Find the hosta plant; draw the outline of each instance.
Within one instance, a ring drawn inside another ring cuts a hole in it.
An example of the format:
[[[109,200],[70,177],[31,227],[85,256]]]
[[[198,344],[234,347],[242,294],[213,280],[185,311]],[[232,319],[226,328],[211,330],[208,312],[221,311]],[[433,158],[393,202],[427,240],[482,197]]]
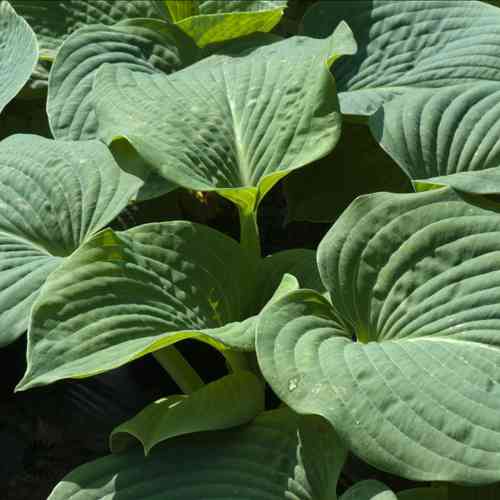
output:
[[[66,380],[92,377],[151,354],[176,383],[179,393],[165,394],[109,433],[110,454],[75,469],[54,488],[49,500],[100,498],[387,500],[446,500],[499,495],[500,467],[500,203],[500,106],[500,9],[490,3],[467,1],[313,1],[300,24],[301,34],[284,38],[272,33],[288,2],[248,1],[165,1],[93,3],[75,0],[48,2],[1,3],[4,67],[23,61],[0,82],[4,106],[31,79],[23,95],[37,84],[37,49],[51,66],[47,81],[47,117],[53,138],[18,133],[0,141],[0,344],[4,347],[27,332],[27,369],[16,390],[22,391]],[[269,241],[284,231],[268,221],[273,207],[283,221],[331,222],[314,241],[303,238],[304,249],[278,242],[279,251],[269,252]],[[189,341],[207,344],[209,370],[223,360],[224,375],[206,380],[183,348]],[[200,203],[206,218],[171,208],[183,195]],[[162,208],[155,220],[140,219],[154,201]],[[138,223],[116,223],[133,212]],[[287,213],[278,212],[285,200]]]

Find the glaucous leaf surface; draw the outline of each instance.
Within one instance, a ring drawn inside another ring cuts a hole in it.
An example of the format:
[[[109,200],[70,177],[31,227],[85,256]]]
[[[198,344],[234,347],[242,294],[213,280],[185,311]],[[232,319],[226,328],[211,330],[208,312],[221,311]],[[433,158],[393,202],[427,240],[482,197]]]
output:
[[[214,66],[209,58],[168,76],[133,72],[120,66],[105,65],[98,72],[96,78],[96,108],[100,135],[108,144],[120,137],[125,137],[145,160],[160,174],[169,180],[189,189],[204,191],[216,190],[245,209],[254,210],[258,202],[275,183],[289,172],[327,154],[336,144],[340,131],[340,117],[334,85],[325,61],[331,61],[343,54],[353,52],[355,47],[348,27],[343,23],[330,38],[322,40],[296,37],[258,48],[244,57],[222,58]]]
[[[209,1],[199,1],[198,14],[185,18],[176,23],[179,27],[195,40],[198,46],[203,47],[209,44],[235,39],[256,32],[269,32],[276,26],[282,17],[287,4],[287,0],[259,1],[246,0],[220,1]]]
[[[462,191],[483,194],[500,193],[500,83],[492,82],[483,82],[432,90],[415,90],[397,98],[381,107],[370,119],[369,124],[373,135],[380,144],[412,180],[417,188],[428,189],[428,184],[450,185]]]
[[[387,486],[380,482],[375,480],[366,480],[357,483],[348,489],[340,498],[340,500],[398,500],[398,497]]]
[[[0,112],[4,109],[8,102],[12,100],[19,92],[28,80],[36,64],[38,56],[38,47],[35,34],[27,23],[21,16],[17,15],[15,11],[7,1],[3,0],[0,3],[0,80]]]
[[[0,142],[0,345],[5,345],[21,335],[27,328],[32,305],[48,275],[90,235],[101,229],[121,212],[140,185],[137,179],[121,171],[106,147],[98,141],[74,142],[61,143],[33,135],[14,135]]]
[[[338,143],[331,153],[309,166],[291,173],[284,181],[284,191],[287,202],[287,221],[333,222],[357,196],[379,191],[402,192],[413,192],[412,186],[407,176],[393,159],[378,145],[365,125],[343,122],[342,127],[342,134]]]
[[[435,88],[476,81],[500,81],[500,10],[483,2],[475,1],[435,0],[431,1],[411,0],[401,1],[369,0],[347,1],[321,1],[311,7],[304,17],[304,33],[309,36],[324,37],[343,19],[352,29],[360,49],[355,56],[342,59],[333,68],[338,87],[340,106],[343,114],[370,115],[383,103],[413,88]]]
[[[380,193],[358,198],[337,221],[318,247],[318,260],[321,277],[331,296],[331,304],[317,293],[309,290],[295,291],[267,306],[260,315],[256,341],[258,361],[264,375],[278,396],[296,411],[322,415],[330,421],[355,454],[378,468],[410,479],[448,481],[476,484],[498,481],[500,477],[500,424],[497,416],[500,406],[500,312],[500,276],[497,263],[500,256],[500,215],[496,206],[477,196],[460,195],[451,188],[404,195]]]
[[[244,371],[238,371],[206,385],[189,395],[175,395],[164,398],[149,405],[134,417],[114,429],[110,436],[110,448],[114,454],[123,451],[136,443],[136,438],[142,445],[146,455],[159,443],[173,437],[194,432],[219,430],[237,426],[246,423],[264,411],[264,385],[254,374]]]
[[[104,63],[123,66],[131,70],[147,73],[170,73],[190,64],[198,58],[198,49],[192,40],[177,27],[160,20],[148,19],[138,19],[125,21],[113,26],[96,25],[84,27],[71,35],[62,45],[50,73],[47,110],[53,134],[56,139],[77,140],[92,139],[96,137],[97,123],[94,110],[94,92],[92,88],[96,71]]]
[[[35,32],[39,43],[41,56],[48,61],[53,61],[60,46],[66,37],[80,28],[90,25],[97,24],[112,25],[125,19],[138,18],[161,18],[163,12],[160,4],[153,0],[101,0],[97,1],[79,0],[11,0],[12,4],[19,14],[26,19]],[[42,92],[46,89],[49,72],[46,62],[41,61],[37,66],[29,85],[34,91]]]
[[[324,499],[336,499],[336,484],[347,452],[331,427],[321,417],[311,416],[300,417],[286,408],[261,414],[250,424],[234,429],[201,433],[175,438],[158,446],[145,458],[141,450],[105,457],[77,468],[67,476],[55,487],[48,500],[87,500],[91,494],[94,498],[118,498],[125,500],[164,498],[187,500],[234,498],[241,500],[276,500],[293,498],[297,500]]]
[[[119,233],[107,229],[84,244],[52,274],[33,310],[29,332],[28,369],[18,388],[22,389],[50,383],[60,379],[85,377],[108,370],[187,338],[195,338],[209,343],[223,352],[229,348],[254,351],[255,316],[277,288],[284,274],[293,272],[299,280],[311,286],[319,281],[313,251],[290,251],[262,260],[250,255],[234,240],[210,228],[188,222],[175,221],[141,226]]]

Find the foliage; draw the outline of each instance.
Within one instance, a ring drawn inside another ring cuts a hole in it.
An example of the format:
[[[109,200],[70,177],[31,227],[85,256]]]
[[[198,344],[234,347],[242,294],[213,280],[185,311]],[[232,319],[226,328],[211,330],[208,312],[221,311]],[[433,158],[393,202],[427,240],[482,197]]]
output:
[[[0,107],[4,126],[0,149],[0,346],[6,347],[27,332],[27,369],[17,388],[18,392],[70,379],[90,378],[151,354],[177,384],[180,393],[168,393],[114,429],[109,436],[110,455],[76,468],[55,487],[49,500],[109,498],[383,500],[440,500],[497,496],[500,477],[500,273],[498,266],[500,251],[500,105],[500,8],[482,1],[313,1],[300,23],[300,33],[283,37],[295,23],[279,24],[282,17],[301,10],[297,3],[244,0],[53,1],[0,2]],[[258,215],[286,201],[284,220],[334,223],[319,241],[269,254],[265,239],[280,229]],[[211,370],[219,353],[224,360],[224,375],[206,382],[182,348],[188,340],[210,345],[212,358],[205,363]],[[350,481],[351,456],[355,455],[370,473]],[[161,215],[153,221],[143,217],[150,203],[161,205]],[[132,211],[142,222],[120,227]],[[238,217],[239,242],[228,219]]]

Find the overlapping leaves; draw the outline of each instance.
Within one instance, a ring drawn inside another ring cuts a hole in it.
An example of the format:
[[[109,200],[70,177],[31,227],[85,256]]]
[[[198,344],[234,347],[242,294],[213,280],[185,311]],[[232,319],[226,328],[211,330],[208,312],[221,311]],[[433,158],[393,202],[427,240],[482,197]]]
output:
[[[310,36],[325,37],[342,20],[346,21],[352,29],[360,48],[355,56],[343,59],[335,64],[334,71],[338,86],[341,109],[344,114],[370,115],[383,103],[413,88],[436,88],[475,81],[500,81],[500,10],[486,3],[466,0],[420,1],[416,0],[402,1],[371,0],[347,1],[321,1],[311,7],[304,19],[304,33]]]
[[[29,332],[28,371],[18,387],[23,389],[50,383],[63,378],[88,376],[119,366],[145,354],[190,337],[210,343],[223,351],[229,348],[253,351],[255,317],[264,303],[270,299],[285,273],[291,272],[310,287],[319,281],[312,251],[296,251],[282,252],[263,260],[249,254],[234,240],[210,228],[188,222],[167,222],[140,226],[118,234],[107,229],[85,243],[50,276],[33,310]]]
[[[322,280],[330,293],[333,306],[317,293],[307,290],[295,291],[267,307],[262,314],[257,330],[257,350],[259,362],[265,376],[279,396],[293,408],[301,412],[316,413],[328,418],[356,454],[377,467],[410,478],[482,483],[498,481],[500,466],[498,414],[500,386],[499,314],[498,309],[500,282],[497,263],[500,255],[500,215],[497,208],[478,197],[462,196],[449,188],[424,193],[401,195],[382,193],[360,197],[341,217],[319,246],[318,259]]]
[[[301,417],[286,409],[265,412],[245,427],[216,432],[200,433],[173,439],[157,447],[145,458],[140,450],[103,458],[80,467],[63,479],[50,495],[49,500],[86,499],[90,493],[98,498],[109,496],[128,498],[154,499],[160,496],[182,500],[233,498],[245,500],[279,500],[287,498],[306,500],[313,498],[336,498],[336,487],[341,468],[345,459],[346,451],[332,428],[319,417]]]

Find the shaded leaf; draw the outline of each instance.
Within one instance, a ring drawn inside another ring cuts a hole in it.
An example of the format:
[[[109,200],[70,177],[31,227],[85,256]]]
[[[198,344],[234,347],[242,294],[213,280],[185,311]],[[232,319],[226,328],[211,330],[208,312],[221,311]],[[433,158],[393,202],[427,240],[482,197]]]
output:
[[[340,500],[398,500],[398,498],[387,486],[380,482],[375,480],[366,480],[357,483],[351,487],[341,496]]]
[[[500,477],[499,409],[500,377],[499,294],[500,216],[496,207],[479,197],[460,195],[450,188],[402,195],[381,193],[358,198],[338,220],[318,247],[318,259],[321,278],[330,293],[332,305],[316,292],[304,290],[293,292],[266,307],[259,317],[256,342],[259,365],[276,394],[296,411],[322,415],[330,421],[355,454],[382,470],[415,480],[457,481],[474,484],[498,481]]]
[[[332,428],[321,419],[313,416],[300,417],[284,409],[265,413],[256,418],[252,423],[237,429],[196,434],[173,439],[157,447],[145,458],[140,450],[123,454],[109,456],[84,465],[73,471],[56,486],[48,500],[84,500],[90,494],[97,498],[111,497],[151,499],[165,496],[182,500],[237,498],[243,500],[274,500],[291,498],[302,500],[336,498],[335,489],[346,452]]]
[[[431,2],[414,0],[401,1],[369,0],[353,1],[322,1],[313,5],[304,17],[304,31],[307,36],[326,37],[341,20],[345,21],[352,29],[360,48],[355,56],[343,59],[334,65],[334,72],[337,82],[342,113],[357,115],[370,115],[383,103],[411,89],[418,88],[435,88],[477,81],[500,81],[500,10],[482,2],[470,1],[440,0]]]
[[[393,160],[376,142],[365,125],[344,122],[342,126],[342,134],[338,144],[330,154],[307,167],[292,173],[284,180],[284,190],[287,201],[287,221],[302,220],[317,222],[333,222],[357,196],[379,191],[404,192],[413,191],[410,181]]]
[[[137,438],[143,446],[145,454],[149,453],[154,446],[163,441],[176,436],[202,431],[227,429],[248,422],[264,410],[263,382],[250,372],[239,371],[206,385],[197,391],[187,396],[174,395],[157,401],[148,406],[131,419],[114,429],[110,436],[110,448],[114,453],[122,451],[130,446]]]

